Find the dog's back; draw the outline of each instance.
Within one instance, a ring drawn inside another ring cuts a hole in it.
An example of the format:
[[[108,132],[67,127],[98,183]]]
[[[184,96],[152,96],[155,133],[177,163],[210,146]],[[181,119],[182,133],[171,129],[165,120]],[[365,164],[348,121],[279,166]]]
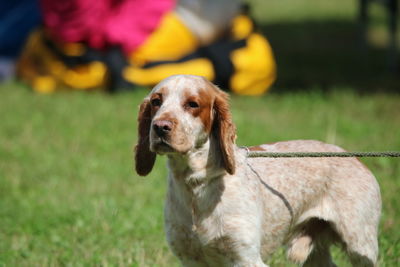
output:
[[[376,262],[378,252],[377,235],[381,205],[379,186],[373,174],[356,158],[343,158],[335,157],[313,158],[262,158],[248,158],[245,163],[255,178],[260,180],[263,188],[265,223],[263,227],[266,233],[264,241],[268,253],[270,247],[286,241],[290,243],[289,258],[297,262],[304,262],[311,252],[312,247],[318,245],[320,251],[328,250],[331,243],[337,241],[345,245],[349,254],[354,262],[369,261]],[[309,151],[320,152],[339,152],[344,150],[336,146],[309,140],[298,140],[278,143],[251,148],[255,150],[274,152],[305,152]],[[312,261],[312,257],[308,257],[308,261]],[[282,218],[286,219],[283,224]]]

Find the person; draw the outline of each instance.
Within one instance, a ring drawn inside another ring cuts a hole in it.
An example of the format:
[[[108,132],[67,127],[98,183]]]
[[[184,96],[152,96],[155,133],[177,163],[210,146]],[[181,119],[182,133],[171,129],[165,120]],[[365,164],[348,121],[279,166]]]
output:
[[[0,1],[0,82],[8,80],[14,76],[15,63],[19,55],[23,45],[30,31],[40,23],[40,14],[38,4],[33,0],[20,0],[18,1]]]
[[[259,95],[267,91],[276,78],[276,68],[272,50],[266,38],[255,31],[254,23],[239,0],[183,0],[176,2],[169,0],[79,0],[73,1],[41,0],[44,23],[44,27],[31,34],[17,67],[19,77],[30,84],[37,92],[48,93],[64,88],[83,90],[103,88],[111,92],[142,86],[152,86],[168,76],[176,74],[193,74],[205,76],[223,88],[239,94],[250,95]]]

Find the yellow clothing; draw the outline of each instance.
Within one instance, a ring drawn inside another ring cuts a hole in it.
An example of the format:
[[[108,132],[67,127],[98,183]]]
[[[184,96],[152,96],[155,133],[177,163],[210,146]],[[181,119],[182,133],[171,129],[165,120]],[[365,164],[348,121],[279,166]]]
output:
[[[85,90],[105,87],[109,89],[112,80],[119,78],[134,85],[145,86],[153,86],[168,76],[178,74],[191,74],[203,76],[223,88],[241,95],[261,95],[269,89],[276,77],[276,66],[272,50],[266,38],[260,34],[254,32],[253,23],[247,15],[239,15],[233,20],[230,35],[206,46],[199,47],[199,42],[191,31],[185,26],[176,13],[170,12],[163,17],[159,26],[142,45],[128,56],[127,63],[121,62],[120,69],[115,69],[103,54],[99,53],[97,58],[92,56],[88,51],[95,52],[82,44],[74,43],[57,43],[49,39],[43,30],[32,33],[20,58],[17,66],[18,76],[32,86],[35,91],[42,93],[50,93],[63,88],[68,88],[78,90]]]

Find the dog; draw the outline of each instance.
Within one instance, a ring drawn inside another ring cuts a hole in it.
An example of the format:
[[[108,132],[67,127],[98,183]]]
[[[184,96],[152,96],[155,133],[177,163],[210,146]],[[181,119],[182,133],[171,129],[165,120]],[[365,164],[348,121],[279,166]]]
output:
[[[166,155],[168,159],[168,188],[165,206],[165,228],[168,245],[184,266],[267,266],[264,262],[280,245],[286,245],[288,259],[300,265],[324,267],[334,266],[329,250],[332,244],[339,244],[347,254],[353,266],[377,266],[378,250],[378,227],[381,210],[381,201],[379,185],[371,172],[357,158],[247,158],[248,151],[292,152],[336,152],[345,150],[333,145],[311,140],[286,141],[251,147],[239,147],[235,145],[236,133],[229,107],[228,95],[203,77],[188,75],[176,75],[167,78],[155,86],[140,106],[138,118],[138,143],[135,148],[135,167],[138,174],[144,176],[151,172],[157,155]]]

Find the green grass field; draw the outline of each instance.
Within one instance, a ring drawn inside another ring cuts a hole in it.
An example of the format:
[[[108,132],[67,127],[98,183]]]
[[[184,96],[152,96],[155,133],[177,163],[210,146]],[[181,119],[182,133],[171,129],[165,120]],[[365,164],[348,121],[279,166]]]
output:
[[[0,266],[180,266],[166,245],[163,228],[163,207],[166,171],[164,158],[159,157],[152,173],[146,178],[137,176],[133,170],[133,147],[137,139],[136,128],[137,107],[147,92],[143,89],[111,96],[103,93],[62,92],[52,95],[37,95],[15,81],[0,85]],[[335,2],[316,0],[304,0],[294,1],[283,0],[267,4],[262,1],[251,1],[260,6],[254,12],[275,49],[279,68],[279,78],[271,93],[259,98],[232,96],[231,106],[238,133],[238,145],[253,145],[291,139],[316,139],[339,145],[351,151],[400,150],[400,94],[392,91],[400,81],[383,72],[385,51],[372,43],[368,67],[356,60],[363,57],[355,48],[349,38],[339,41],[334,39],[332,44],[326,38],[336,38],[339,33],[355,33],[354,18],[355,3],[342,0]],[[383,209],[380,231],[380,267],[400,266],[400,205],[398,200],[400,185],[400,158],[371,158],[362,160],[375,174],[381,186]],[[279,251],[268,263],[272,266],[292,266],[287,262],[283,251]],[[334,254],[338,266],[349,266],[344,256],[335,249]],[[372,29],[371,37],[383,31],[379,20]],[[320,44],[309,40],[321,34]],[[331,21],[341,21],[336,27]],[[317,24],[309,30],[306,25]],[[332,54],[334,50],[341,55]]]

